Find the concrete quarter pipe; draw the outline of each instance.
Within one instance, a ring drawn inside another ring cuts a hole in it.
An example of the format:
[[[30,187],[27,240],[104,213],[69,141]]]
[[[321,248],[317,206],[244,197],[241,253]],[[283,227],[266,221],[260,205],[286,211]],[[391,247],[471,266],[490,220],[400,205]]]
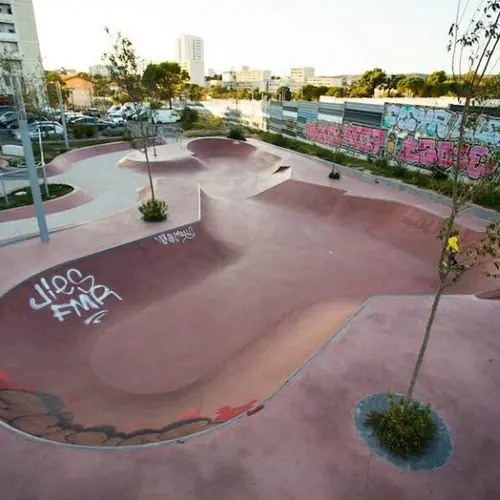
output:
[[[356,197],[340,189],[289,180],[244,200],[216,200],[200,192],[200,221],[49,269],[25,281],[4,295],[0,302],[0,417],[9,425],[24,432],[56,442],[103,446],[135,445],[175,439],[222,423],[244,413],[260,410],[259,402],[273,391],[372,294],[429,293],[434,290],[435,258],[439,244],[435,237],[440,218],[397,202]],[[255,147],[222,139],[191,141],[189,150],[209,167],[221,158],[249,162],[248,176],[258,167]],[[478,274],[463,282],[454,292],[476,292],[488,289]],[[472,231],[464,230],[464,240],[477,237]]]

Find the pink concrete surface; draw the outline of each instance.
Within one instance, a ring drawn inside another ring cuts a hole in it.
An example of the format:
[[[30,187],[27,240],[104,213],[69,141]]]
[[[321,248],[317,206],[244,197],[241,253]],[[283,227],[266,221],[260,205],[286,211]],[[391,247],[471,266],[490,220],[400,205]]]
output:
[[[95,145],[71,150],[58,156],[48,163],[46,169],[48,177],[58,175],[70,169],[75,162],[103,154],[124,151],[130,148],[130,144],[126,142],[116,142],[99,145]]]
[[[74,449],[24,439],[5,429],[0,429],[0,452],[6,458],[0,461],[0,479],[3,487],[2,500],[66,500],[69,496],[75,500],[120,498],[129,500],[180,499],[301,499],[329,500],[334,499],[413,500],[471,499],[496,500],[500,494],[500,473],[495,458],[500,452],[500,436],[495,430],[499,415],[494,394],[500,380],[496,319],[500,311],[498,302],[448,296],[443,301],[417,390],[418,397],[433,404],[450,426],[456,442],[451,461],[438,471],[412,473],[401,471],[368,452],[356,435],[353,413],[355,405],[364,395],[386,389],[405,390],[430,304],[428,297],[410,297],[382,297],[372,301],[274,397],[264,403],[264,409],[254,415],[177,444],[121,452]]]
[[[246,142],[223,138],[201,138],[189,142],[187,146],[188,150],[192,152],[197,158],[220,158],[224,157],[237,158],[243,158],[251,155],[256,152],[255,146]]]
[[[73,191],[64,196],[44,202],[44,206],[45,214],[51,214],[77,207],[89,202],[94,198],[91,193],[79,187],[74,187]],[[29,205],[0,211],[0,222],[12,221],[26,218],[35,217],[34,205]]]
[[[327,180],[325,167],[267,146],[233,153],[254,166],[235,178],[228,171],[243,164],[218,151],[214,157],[194,140],[187,146],[210,168],[227,160],[228,183],[240,182],[254,187],[260,159],[272,158],[257,186],[271,185],[250,198],[213,197],[203,191],[214,187],[207,179],[198,185],[171,177],[157,179],[161,196],[172,202],[177,219],[152,228],[134,219],[133,211],[54,235],[55,246],[31,241],[0,249],[0,259],[13,265],[0,267],[0,320],[2,325],[0,359],[0,416],[21,431],[53,441],[111,447],[183,438],[176,444],[120,453],[91,451],[32,441],[0,428],[0,448],[10,460],[0,460],[0,481],[7,485],[7,500],[30,498],[138,498],[353,498],[386,499],[498,498],[500,480],[494,461],[478,460],[478,456],[496,456],[500,450],[500,439],[494,429],[498,409],[491,395],[500,381],[496,318],[500,310],[498,301],[465,296],[445,296],[416,396],[431,402],[451,426],[457,447],[449,465],[434,473],[405,474],[370,454],[354,433],[354,404],[365,395],[387,389],[402,391],[409,377],[430,305],[425,296],[379,298],[371,301],[278,395],[228,427],[219,424],[245,414],[286,382],[295,370],[372,295],[433,293],[439,241],[433,237],[445,208],[409,195],[344,177],[339,183]],[[105,301],[106,312],[93,324],[82,323],[92,312],[82,308],[58,322],[48,307],[33,311],[29,298],[41,302],[34,285],[66,291],[52,302],[61,305],[71,294],[63,283],[70,276],[81,277],[80,293],[95,285],[113,292]],[[452,293],[485,293],[496,287],[478,273],[448,291]],[[478,237],[479,219],[462,217],[463,241]],[[277,158],[280,164],[292,164],[292,179],[272,185]],[[209,433],[184,441],[186,435],[213,427]],[[217,182],[222,184],[224,169],[217,172]],[[216,141],[214,149],[229,143]]]

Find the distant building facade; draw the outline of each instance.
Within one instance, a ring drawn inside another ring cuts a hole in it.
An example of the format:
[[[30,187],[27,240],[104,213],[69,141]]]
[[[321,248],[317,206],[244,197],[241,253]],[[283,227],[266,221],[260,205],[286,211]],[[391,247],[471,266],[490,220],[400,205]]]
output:
[[[190,83],[201,86],[205,86],[204,49],[204,42],[200,37],[189,35],[180,35],[175,42],[175,49],[176,61],[180,64],[181,68],[188,72],[190,76]]]
[[[315,68],[311,67],[302,67],[298,68],[292,68],[290,74],[290,79],[294,82],[301,83],[305,84],[309,78],[314,77],[315,73]]]
[[[109,78],[110,74],[109,68],[105,65],[101,64],[97,64],[89,67],[89,72],[88,72],[90,76],[100,76],[104,78]]]

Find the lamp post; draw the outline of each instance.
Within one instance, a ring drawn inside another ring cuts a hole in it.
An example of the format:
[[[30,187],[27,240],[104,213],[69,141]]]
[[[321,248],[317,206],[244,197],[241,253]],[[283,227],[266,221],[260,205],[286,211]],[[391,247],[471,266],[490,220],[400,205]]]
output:
[[[58,105],[60,110],[61,122],[61,124],[63,128],[63,132],[65,144],[66,149],[69,149],[69,141],[68,136],[65,116],[64,112],[63,103],[62,97],[61,86],[59,82],[55,82],[57,94],[58,101]]]
[[[26,163],[35,210],[41,241],[45,243],[50,239],[44,210],[35,162],[25,106],[22,93],[20,78],[17,74],[12,77],[14,100],[15,106],[18,118],[19,129]]]

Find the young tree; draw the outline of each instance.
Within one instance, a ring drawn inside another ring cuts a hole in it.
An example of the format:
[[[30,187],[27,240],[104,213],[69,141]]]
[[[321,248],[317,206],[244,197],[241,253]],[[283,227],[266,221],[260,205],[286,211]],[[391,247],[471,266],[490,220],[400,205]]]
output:
[[[142,105],[145,100],[146,94],[145,88],[143,84],[143,70],[144,64],[141,58],[137,55],[131,40],[126,37],[120,32],[118,32],[109,52],[104,53],[103,58],[110,71],[111,78],[122,94],[126,94],[134,105],[136,114],[139,115],[142,109]],[[155,194],[148,149],[151,141],[147,122],[145,125],[142,119],[139,120],[140,139],[138,147],[143,153],[146,161],[148,175],[151,194],[151,200],[149,200],[140,209],[146,220],[163,220],[166,216],[166,208],[162,218],[159,216],[155,219],[148,219],[146,214],[141,210],[147,203],[153,212],[157,211],[161,211],[161,207],[166,205],[164,201],[156,199]],[[111,36],[109,29],[105,28],[106,33]],[[135,141],[132,138],[132,144],[136,145]]]
[[[461,21],[467,18],[467,2],[464,10],[458,8],[456,20],[449,29],[450,41],[448,49],[452,54],[453,77],[457,93],[463,103],[463,112],[459,127],[459,136],[456,145],[451,176],[453,187],[450,214],[443,222],[440,235],[442,242],[438,263],[436,291],[426,326],[423,340],[407,392],[407,398],[412,397],[420,372],[442,295],[445,289],[460,280],[467,271],[482,267],[489,277],[500,278],[500,225],[496,223],[488,224],[481,237],[460,249],[456,257],[450,254],[450,238],[458,232],[456,224],[460,212],[469,205],[483,189],[493,182],[498,182],[499,165],[498,158],[493,157],[483,172],[481,178],[472,183],[462,180],[468,147],[467,140],[473,137],[475,131],[482,121],[480,110],[490,92],[485,83],[485,76],[488,71],[492,71],[499,55],[500,26],[500,0],[479,0],[477,7],[473,8],[469,22]]]
[[[69,91],[66,87],[66,85],[59,73],[54,71],[45,71],[45,79],[46,79],[49,104],[52,108],[56,109],[59,107],[58,98],[56,87],[56,84],[59,83],[60,85],[63,104],[67,104],[69,97]]]

